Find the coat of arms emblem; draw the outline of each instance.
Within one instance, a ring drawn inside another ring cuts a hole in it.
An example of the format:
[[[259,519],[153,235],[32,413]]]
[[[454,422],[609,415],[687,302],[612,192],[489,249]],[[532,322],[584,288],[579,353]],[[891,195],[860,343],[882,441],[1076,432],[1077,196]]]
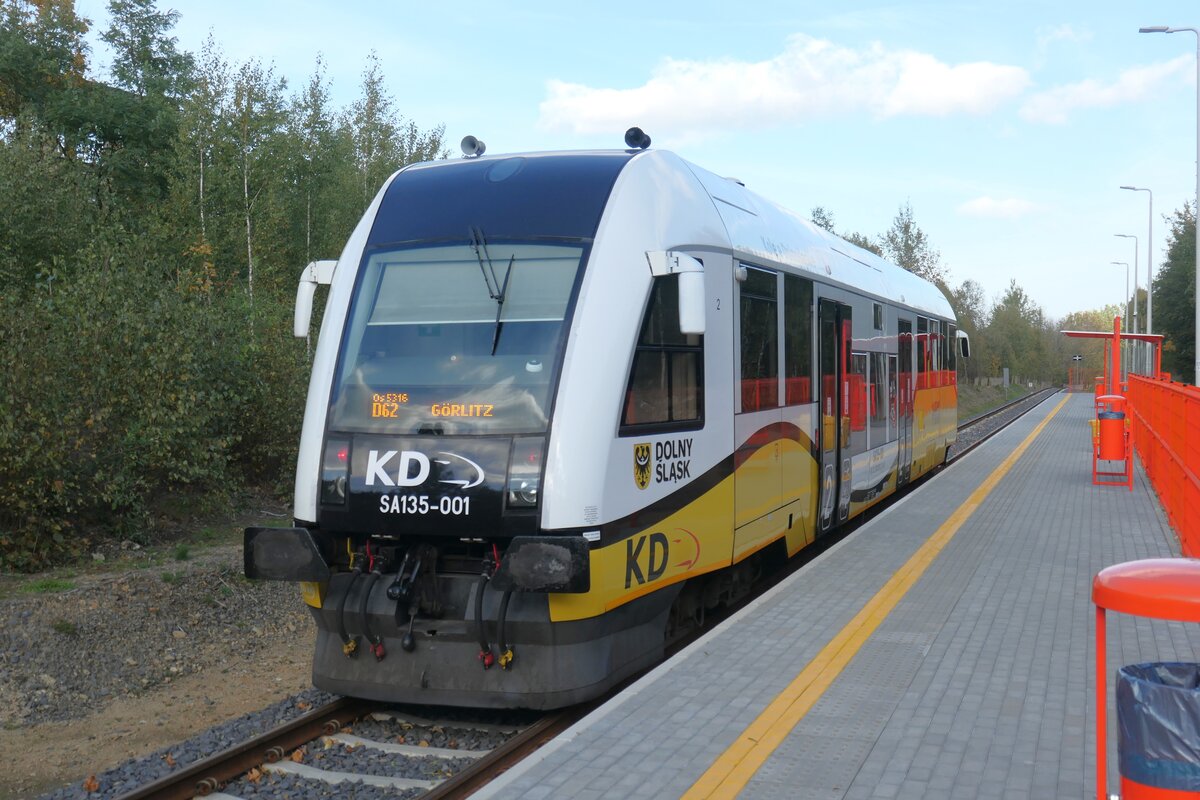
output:
[[[640,489],[646,489],[650,482],[651,476],[651,443],[643,443],[634,445],[634,477],[636,485]]]

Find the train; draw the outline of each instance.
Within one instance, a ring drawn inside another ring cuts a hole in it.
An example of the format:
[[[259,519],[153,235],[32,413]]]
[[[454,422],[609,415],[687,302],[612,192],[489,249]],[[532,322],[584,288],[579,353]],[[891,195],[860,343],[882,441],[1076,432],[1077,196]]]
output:
[[[969,342],[940,288],[764,199],[735,179],[718,176],[650,143],[634,128],[624,149],[485,155],[477,140],[463,141],[466,157],[409,165],[386,180],[336,260],[313,262],[303,270],[297,292],[295,334],[308,335],[316,287],[329,285],[313,359],[296,469],[293,527],[244,530],[245,575],[252,579],[294,581],[316,624],[313,685],[330,692],[388,702],[503,708],[551,709],[592,699],[663,658],[665,642],[747,593],[758,576],[944,462],[957,428],[956,359],[969,354]]]

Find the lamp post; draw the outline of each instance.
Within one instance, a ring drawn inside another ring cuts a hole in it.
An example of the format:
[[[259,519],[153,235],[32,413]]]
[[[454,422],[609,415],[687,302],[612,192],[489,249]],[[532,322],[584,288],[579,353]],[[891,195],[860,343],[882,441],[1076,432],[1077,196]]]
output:
[[[1127,308],[1129,293],[1129,264],[1125,262],[1112,261],[1111,264],[1116,265],[1121,265],[1126,268],[1125,299],[1120,306],[1124,312]],[[1123,331],[1129,333],[1129,323],[1128,316],[1123,313]]]
[[[1120,234],[1113,234],[1119,238],[1132,238],[1135,243],[1135,258],[1133,270],[1132,325],[1126,327],[1127,332],[1131,329],[1134,334],[1138,334],[1138,300],[1137,295],[1139,286],[1138,267],[1138,241],[1136,235]],[[1135,367],[1140,359],[1140,346],[1135,342],[1130,347]],[[1131,370],[1137,372],[1135,368]]]
[[[1125,234],[1114,234],[1114,236],[1121,238],[1132,238],[1135,242],[1135,258],[1133,272],[1133,307],[1132,316],[1133,320],[1132,329],[1132,333],[1138,333],[1138,320],[1137,297],[1138,285],[1139,281],[1138,276],[1138,241],[1136,236]],[[1127,326],[1127,331],[1129,330],[1129,326]]]
[[[1112,261],[1111,264],[1116,265],[1123,265],[1126,269],[1125,298],[1122,304],[1122,311],[1126,311],[1129,294],[1129,264],[1126,262],[1120,262]],[[1125,375],[1128,371],[1128,357],[1122,357],[1122,375],[1114,376],[1117,381],[1122,381]],[[1129,320],[1128,315],[1122,314],[1125,334],[1129,332]],[[1128,346],[1123,339],[1122,348],[1125,352],[1121,355],[1126,356],[1128,352]]]
[[[1152,26],[1140,28],[1139,33],[1171,33],[1187,31],[1194,33],[1197,38],[1197,138],[1196,184],[1197,192],[1196,197],[1197,205],[1200,206],[1200,30],[1189,27]],[[1200,385],[1200,222],[1196,226],[1196,268],[1197,286],[1195,331],[1196,335],[1195,358],[1195,370],[1194,385]],[[1200,216],[1200,208],[1194,207],[1194,212]]]
[[[1152,231],[1153,227],[1153,192],[1148,188],[1129,186],[1121,186],[1120,189],[1147,192],[1149,196],[1149,216],[1147,246],[1147,284],[1148,288],[1147,307],[1147,318],[1145,330],[1147,334],[1153,333],[1153,315],[1152,311],[1153,289]]]

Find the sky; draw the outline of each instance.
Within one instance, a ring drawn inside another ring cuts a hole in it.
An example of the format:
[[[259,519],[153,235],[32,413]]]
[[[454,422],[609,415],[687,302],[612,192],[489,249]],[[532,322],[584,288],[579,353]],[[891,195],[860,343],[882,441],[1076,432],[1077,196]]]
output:
[[[838,232],[884,233],[905,202],[948,270],[952,287],[973,279],[996,301],[1013,280],[1052,318],[1121,302],[1133,277],[1135,242],[1115,234],[1136,235],[1138,284],[1146,286],[1148,228],[1153,223],[1153,263],[1163,260],[1169,214],[1196,196],[1198,39],[1193,33],[1138,34],[1139,26],[1200,27],[1200,5],[1193,0],[1057,0],[989,2],[823,2],[772,0],[606,3],[573,1],[464,3],[458,6],[368,1],[159,0],[159,8],[177,10],[179,48],[198,54],[210,32],[232,67],[256,58],[299,91],[323,60],[336,107],[348,107],[357,98],[369,52],[376,52],[397,110],[424,130],[443,124],[455,157],[459,140],[470,133],[486,142],[488,153],[622,147],[624,130],[639,125],[663,148],[719,174],[739,178],[753,191],[806,216],[818,205],[831,212]],[[93,72],[104,78],[111,59],[97,34],[108,26],[106,0],[77,0],[77,11],[92,21]],[[1153,190],[1153,220],[1147,192],[1121,191],[1124,184]]]

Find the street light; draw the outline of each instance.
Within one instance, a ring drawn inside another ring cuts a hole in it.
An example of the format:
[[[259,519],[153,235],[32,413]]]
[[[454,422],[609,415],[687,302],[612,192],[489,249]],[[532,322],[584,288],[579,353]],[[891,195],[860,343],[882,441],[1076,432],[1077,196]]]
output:
[[[1133,273],[1133,310],[1132,314],[1133,318],[1132,332],[1137,335],[1138,331],[1138,309],[1137,296],[1139,280],[1138,277],[1138,241],[1136,235],[1120,234],[1113,235],[1120,238],[1130,238],[1134,239],[1135,245],[1135,259]]]
[[[1153,226],[1153,191],[1147,188],[1131,186],[1121,186],[1120,189],[1147,192],[1149,196],[1149,216],[1147,250],[1147,266],[1148,276],[1147,280],[1148,288],[1146,333],[1153,334],[1153,316],[1152,312],[1153,288],[1152,230]]]
[[[1197,38],[1197,129],[1196,196],[1197,206],[1193,207],[1196,214],[1200,216],[1200,184],[1200,30],[1189,27],[1152,26],[1140,28],[1139,33],[1171,33],[1187,31],[1194,33]],[[1196,294],[1195,345],[1195,370],[1194,385],[1200,385],[1200,222],[1196,226],[1196,273],[1198,290]]]
[[[1125,234],[1113,234],[1119,238],[1132,238],[1135,243],[1135,257],[1133,273],[1132,320],[1131,330],[1134,334],[1138,334],[1138,291],[1139,287],[1138,266],[1138,241],[1136,236]],[[1140,361],[1140,348],[1136,342],[1128,346],[1133,363],[1131,371],[1137,372],[1140,367],[1136,362]],[[1130,330],[1128,325],[1126,331]]]
[[[1121,305],[1123,312],[1127,306],[1129,294],[1129,264],[1126,262],[1119,262],[1113,261],[1109,264],[1118,265],[1122,265],[1126,267],[1125,299]],[[1125,334],[1129,332],[1129,323],[1128,316],[1123,314],[1124,330]]]
[[[1111,264],[1125,266],[1126,270],[1126,275],[1125,300],[1122,304],[1122,311],[1126,310],[1129,294],[1129,264],[1126,262],[1120,262],[1112,261]],[[1122,374],[1116,377],[1117,381],[1124,380],[1124,376],[1128,373],[1128,358],[1122,358]],[[1124,332],[1129,333],[1129,320],[1128,315],[1123,314]],[[1122,340],[1122,347],[1126,354],[1128,350],[1127,340]]]

